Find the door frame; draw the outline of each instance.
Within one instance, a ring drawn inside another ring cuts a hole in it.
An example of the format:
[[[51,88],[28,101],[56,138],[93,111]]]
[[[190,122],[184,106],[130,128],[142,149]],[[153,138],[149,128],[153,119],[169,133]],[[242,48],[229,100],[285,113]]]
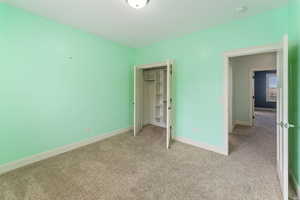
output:
[[[170,81],[172,81],[172,67],[174,70],[174,60],[168,59],[166,61],[162,62],[140,65],[134,65],[134,103],[133,101],[134,109],[134,136],[138,135],[137,134],[137,130],[136,126],[137,120],[136,108],[136,98],[137,94],[136,87],[136,81],[137,77],[136,71],[138,70],[149,69],[153,69],[163,67],[167,67],[167,76],[169,76]],[[172,90],[171,86],[167,85],[167,96],[171,97],[167,100],[167,119],[166,126],[167,132],[166,137],[167,137],[166,141],[167,145],[166,146],[168,150],[170,142],[170,141],[173,137],[174,133],[174,126],[172,118],[173,118],[174,108]],[[168,112],[168,107],[172,108],[172,112]],[[140,113],[139,116],[141,116]],[[166,83],[169,84],[171,83]]]
[[[141,90],[137,90],[137,78],[140,82],[140,78],[142,77],[137,77],[141,74],[137,73],[141,70],[146,69],[153,69],[162,67],[167,66],[167,61],[164,62],[154,63],[150,64],[138,65],[134,65],[134,69],[133,67],[134,73],[134,89],[133,96],[134,94],[133,100],[134,98],[133,106],[134,104],[133,113],[134,113],[133,120],[134,129],[133,134],[135,136],[137,136],[138,132],[140,131],[141,127],[140,119],[137,119],[141,117],[141,107],[140,109],[136,109],[136,105],[141,105],[136,102],[139,100],[138,97],[139,94],[137,93]]]
[[[170,59],[165,60],[167,61],[155,63],[150,64],[136,65],[135,66],[136,68],[143,69],[147,69],[156,68],[165,67],[169,64],[167,63],[170,62],[172,63]]]
[[[224,110],[224,147],[224,151],[226,155],[229,155],[229,133],[232,132],[233,128],[232,111],[232,67],[230,64],[230,58],[234,57],[252,55],[266,53],[273,53],[273,52],[277,53],[277,58],[279,54],[279,53],[282,49],[282,47],[281,43],[275,43],[277,44],[273,44],[262,46],[254,46],[254,47],[238,49],[230,51],[224,52],[223,56],[224,60],[224,94],[223,98]]]

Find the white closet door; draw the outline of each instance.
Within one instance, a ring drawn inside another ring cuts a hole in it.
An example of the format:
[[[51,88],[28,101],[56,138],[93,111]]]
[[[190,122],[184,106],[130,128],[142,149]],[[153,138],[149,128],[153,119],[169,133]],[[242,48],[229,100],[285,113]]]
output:
[[[167,98],[167,112],[166,129],[166,133],[167,131],[166,138],[166,147],[168,148],[170,147],[170,143],[172,131],[172,97],[171,93],[172,77],[172,65],[169,60],[167,63]]]
[[[142,78],[142,71],[144,71],[136,67],[134,69],[134,136],[136,136],[140,131],[142,127],[142,117],[143,119],[142,112],[142,101],[143,103],[142,92],[143,85]]]
[[[278,99],[277,106],[277,125],[278,123],[277,132],[277,169],[280,182],[281,186],[282,196],[283,194],[283,200],[288,200],[288,129],[294,125],[289,124],[288,115],[288,38],[289,37],[285,36],[283,41],[283,45],[282,52],[280,52],[279,63],[277,71],[278,77],[278,90],[277,97],[278,95],[277,101]]]

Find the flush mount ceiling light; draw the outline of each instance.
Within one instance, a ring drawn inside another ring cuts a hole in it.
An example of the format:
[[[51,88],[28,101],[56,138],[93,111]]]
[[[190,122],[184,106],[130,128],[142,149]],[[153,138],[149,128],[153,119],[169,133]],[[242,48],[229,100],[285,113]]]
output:
[[[132,7],[136,9],[139,9],[145,7],[149,2],[149,0],[126,0],[127,3]]]
[[[236,10],[238,13],[243,13],[247,11],[249,9],[245,6],[240,6],[242,7],[237,7]]]

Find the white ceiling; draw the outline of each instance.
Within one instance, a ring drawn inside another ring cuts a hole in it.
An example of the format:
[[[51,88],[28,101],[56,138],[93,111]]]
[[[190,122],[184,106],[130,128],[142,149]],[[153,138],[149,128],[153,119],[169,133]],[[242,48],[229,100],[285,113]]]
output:
[[[128,6],[124,0],[4,0],[8,3],[17,7],[23,8],[33,13],[53,19],[60,23],[70,25],[101,36],[104,38],[124,44],[133,47],[139,47],[168,38],[179,36],[198,30],[204,29],[217,24],[225,23],[231,20],[257,14],[286,4],[288,0],[151,0],[147,6],[139,10],[134,9]],[[247,12],[243,13],[236,12],[236,8],[242,6],[248,6]]]

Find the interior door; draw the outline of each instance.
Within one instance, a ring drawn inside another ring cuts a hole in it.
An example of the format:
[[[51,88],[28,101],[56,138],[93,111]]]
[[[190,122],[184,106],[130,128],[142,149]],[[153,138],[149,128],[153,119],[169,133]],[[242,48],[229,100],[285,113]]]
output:
[[[251,94],[252,94],[250,98],[251,100],[250,99],[251,103],[251,110],[249,118],[250,118],[250,122],[251,126],[254,126],[255,118],[255,71],[252,71],[250,75],[251,77],[250,76],[251,84],[250,82],[251,86]]]
[[[134,136],[135,136],[139,133],[142,128],[142,109],[142,100],[143,102],[141,91],[142,93],[142,87],[143,87],[141,79],[142,79],[142,71],[144,70],[137,68],[139,67],[135,67],[134,70]]]
[[[289,124],[288,115],[288,36],[284,36],[282,47],[282,50],[279,54],[279,59],[276,60],[279,62],[277,69],[278,82],[277,105],[277,162],[277,166],[278,176],[280,181],[282,194],[284,200],[288,200],[288,130],[292,125]]]
[[[169,60],[167,63],[167,113],[166,130],[167,134],[166,135],[166,144],[167,150],[170,146],[170,142],[172,137],[172,108],[172,95],[171,91],[172,81],[172,64]]]

